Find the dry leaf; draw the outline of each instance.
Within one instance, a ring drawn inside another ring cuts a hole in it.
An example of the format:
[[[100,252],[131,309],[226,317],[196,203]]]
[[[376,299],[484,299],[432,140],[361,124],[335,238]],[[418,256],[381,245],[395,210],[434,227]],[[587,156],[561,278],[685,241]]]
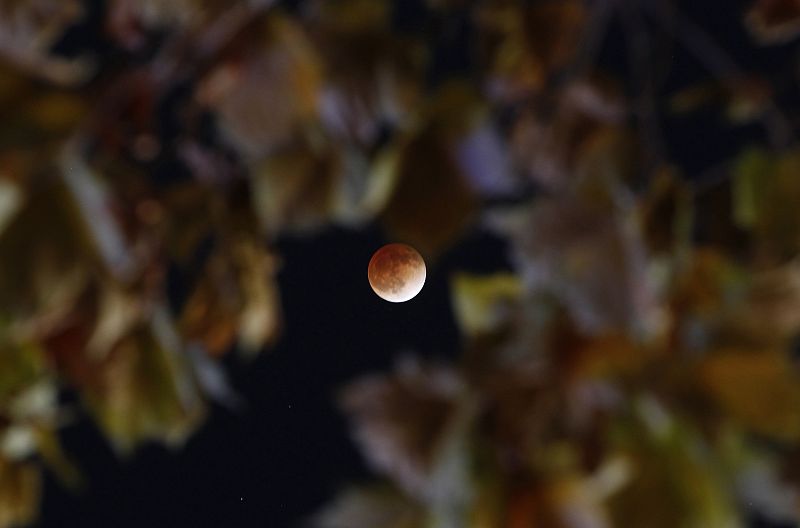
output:
[[[431,257],[440,253],[454,242],[455,238],[461,234],[472,218],[477,205],[476,198],[455,160],[449,142],[433,129],[426,129],[406,142],[393,146],[400,151],[396,163],[395,187],[381,216],[382,222],[395,239],[404,241],[416,248],[425,256]]]
[[[745,19],[748,27],[760,44],[765,45],[783,44],[792,40],[800,33],[800,3],[796,0],[755,0]]]
[[[149,440],[159,440],[172,445],[180,445],[198,424],[204,413],[204,406],[197,388],[188,359],[182,355],[181,344],[166,314],[161,310],[155,312],[149,323],[138,328],[119,343],[103,361],[95,362],[92,375],[83,391],[83,395],[94,416],[119,452],[123,454],[129,453],[139,443]]]
[[[317,528],[350,528],[354,527],[365,528],[419,528],[426,525],[426,514],[421,505],[392,490],[352,489],[341,494],[321,512],[315,516],[312,525]]]
[[[467,484],[457,468],[449,468],[452,442],[461,432],[471,411],[465,404],[466,389],[462,380],[452,370],[439,367],[424,367],[411,359],[400,364],[394,376],[365,378],[350,385],[341,395],[341,405],[352,421],[354,437],[361,447],[367,460],[378,470],[392,477],[409,495],[432,501],[456,493]]]
[[[221,127],[229,140],[249,159],[256,160],[280,148],[290,145],[317,117],[317,99],[320,88],[320,59],[301,28],[289,18],[275,15],[268,19],[263,36],[241,56],[221,64],[204,80],[198,92],[198,98],[213,108],[219,115]]]
[[[460,330],[470,336],[491,333],[509,322],[514,312],[519,306],[520,298],[522,294],[522,286],[516,276],[510,273],[487,276],[478,276],[459,273],[452,278],[452,293],[454,309],[459,322]]]
[[[790,442],[800,438],[800,386],[795,368],[784,354],[777,351],[749,352],[731,350],[718,352],[703,362],[698,371],[699,381],[719,404],[725,413],[752,431],[780,441]]]
[[[42,485],[41,478],[41,471],[35,464],[28,462],[9,461],[0,456],[0,526],[10,528],[29,524],[37,519]]]

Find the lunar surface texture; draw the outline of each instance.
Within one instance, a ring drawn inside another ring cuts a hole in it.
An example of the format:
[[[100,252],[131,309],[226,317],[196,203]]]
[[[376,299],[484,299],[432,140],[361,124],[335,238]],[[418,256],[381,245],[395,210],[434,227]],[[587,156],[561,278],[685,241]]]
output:
[[[387,301],[397,303],[408,301],[416,296],[423,288],[426,277],[426,267],[422,256],[413,248],[405,244],[393,243],[384,246],[374,253],[369,263],[368,270],[368,280],[373,290],[378,296]]]

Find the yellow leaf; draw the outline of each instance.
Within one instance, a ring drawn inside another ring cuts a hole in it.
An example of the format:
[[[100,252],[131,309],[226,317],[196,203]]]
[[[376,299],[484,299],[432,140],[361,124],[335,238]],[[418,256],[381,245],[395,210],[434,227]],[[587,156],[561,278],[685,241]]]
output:
[[[489,276],[479,276],[460,273],[453,277],[452,293],[454,309],[462,331],[471,336],[488,333],[498,329],[503,323],[508,323],[522,294],[522,286],[519,278],[512,274],[508,273],[497,274]]]

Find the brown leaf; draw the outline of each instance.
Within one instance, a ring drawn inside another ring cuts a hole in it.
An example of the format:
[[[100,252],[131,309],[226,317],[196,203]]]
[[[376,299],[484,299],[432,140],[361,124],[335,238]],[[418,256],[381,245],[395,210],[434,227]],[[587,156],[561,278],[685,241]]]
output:
[[[90,71],[89,63],[81,59],[72,60],[58,57],[51,53],[52,46],[61,38],[65,31],[83,15],[84,5],[77,0],[33,0],[29,1],[3,0],[0,4],[0,55],[29,74],[60,84],[75,84],[85,79]]]
[[[38,516],[39,505],[42,485],[41,476],[41,470],[34,463],[28,462],[11,461],[0,456],[0,527],[11,527],[27,525],[33,522]]]
[[[295,231],[300,232],[316,229],[331,221],[337,211],[339,193],[343,184],[343,169],[340,156],[333,150],[316,151],[308,144],[276,153],[268,157],[255,166],[251,174],[253,208],[260,220],[264,231],[273,235],[283,231]]]
[[[574,80],[562,89],[549,103],[544,111],[524,111],[513,125],[510,142],[513,155],[529,177],[545,188],[558,191],[570,188],[582,179],[627,181],[633,171],[635,144],[621,123],[626,110],[617,88],[606,80],[598,77]]]
[[[248,159],[255,160],[280,148],[291,144],[317,116],[317,100],[320,88],[320,69],[319,58],[301,28],[288,17],[273,15],[267,20],[264,35],[239,57],[234,57],[218,66],[202,83],[197,95],[200,100],[209,105],[218,113],[221,127],[226,136]]]
[[[678,259],[684,258],[690,249],[693,215],[691,190],[671,169],[663,168],[652,179],[651,185],[647,195],[641,203],[643,231],[649,249],[652,253]]]
[[[460,96],[446,90],[441,94],[441,103],[431,109],[432,117],[431,124],[412,137],[399,140],[391,148],[398,150],[394,165],[389,170],[396,171],[393,179],[395,185],[381,216],[381,220],[394,239],[406,242],[419,250],[424,256],[431,257],[437,255],[453,243],[472,219],[477,207],[477,199],[456,161],[450,136],[464,131],[470,121],[463,107],[447,99]],[[461,111],[457,116],[452,113],[457,108]]]
[[[464,405],[465,387],[456,373],[449,369],[438,367],[424,367],[412,360],[401,363],[394,376],[365,378],[352,384],[343,391],[340,399],[342,407],[351,418],[355,438],[367,459],[376,469],[390,476],[410,495],[422,498],[429,498],[453,492],[453,487],[465,486],[465,482],[442,482],[437,472],[441,465],[454,435],[463,427],[466,409]],[[447,478],[464,478],[457,475],[451,475]]]
[[[764,45],[782,44],[793,40],[800,32],[800,3],[796,0],[755,0],[745,19],[748,27],[758,42]]]
[[[204,274],[183,308],[180,323],[181,333],[186,340],[202,344],[205,350],[213,356],[219,356],[230,350],[236,340],[246,352],[255,353],[277,337],[281,320],[277,287],[274,280],[277,265],[274,257],[258,242],[244,236],[230,242],[230,247],[219,250],[210,257]]]
[[[582,331],[590,334],[625,329],[636,331],[651,329],[657,314],[655,293],[646,273],[643,241],[638,230],[630,220],[631,213],[602,202],[608,198],[575,195],[540,200],[528,211],[509,221],[503,228],[515,241],[519,270],[529,291],[547,292],[563,302]]]
[[[789,442],[797,440],[800,436],[800,378],[786,356],[778,351],[750,352],[730,350],[719,352],[702,363],[698,371],[699,381],[717,401],[724,412],[750,430],[774,439]]]
[[[488,88],[493,97],[503,101],[513,101],[540,91],[550,75],[564,66],[575,54],[586,19],[586,9],[581,1],[549,1],[523,6],[503,3],[482,8],[479,12],[478,19],[483,47],[483,54],[489,65]]]

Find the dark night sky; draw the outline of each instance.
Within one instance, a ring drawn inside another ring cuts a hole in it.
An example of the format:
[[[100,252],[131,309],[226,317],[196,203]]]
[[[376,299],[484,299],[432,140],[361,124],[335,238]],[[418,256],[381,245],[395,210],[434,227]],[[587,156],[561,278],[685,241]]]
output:
[[[251,362],[231,357],[232,382],[249,403],[244,411],[237,413],[215,407],[207,424],[176,454],[156,445],[142,449],[131,461],[117,461],[97,430],[86,421],[64,431],[65,446],[80,462],[89,482],[83,494],[69,495],[48,479],[42,527],[63,527],[65,518],[77,526],[187,526],[286,527],[321,506],[342,485],[369,477],[348,437],[345,423],[332,402],[336,389],[359,374],[387,370],[398,353],[412,351],[422,357],[452,358],[459,349],[459,337],[450,307],[447,278],[452,269],[485,272],[507,268],[503,243],[487,234],[473,234],[436,262],[429,262],[427,285],[415,300],[400,304],[386,303],[373,294],[367,281],[366,269],[371,253],[385,241],[377,230],[349,231],[334,229],[309,238],[284,239],[279,245],[285,263],[279,277],[287,325],[278,346]]]
[[[119,461],[96,429],[85,419],[63,431],[66,448],[83,470],[88,484],[81,494],[64,491],[48,475],[41,528],[82,527],[287,527],[318,509],[345,484],[366,479],[369,475],[348,436],[345,422],[332,401],[336,389],[361,374],[387,370],[400,352],[411,351],[422,357],[455,358],[461,345],[449,301],[447,277],[454,270],[486,272],[509,267],[503,243],[485,233],[473,232],[437,262],[429,262],[427,284],[418,297],[399,306],[382,301],[370,291],[365,272],[370,255],[387,241],[375,226],[360,230],[330,229],[313,236],[282,239],[277,246],[284,262],[279,278],[286,324],[279,344],[251,362],[232,355],[227,359],[232,383],[249,403],[241,413],[214,407],[207,422],[182,451],[174,453],[156,445],[143,448],[129,460]],[[764,139],[758,127],[727,128],[713,111],[688,119],[673,119],[663,125],[670,154],[691,177],[750,142]],[[748,2],[706,1],[682,2],[687,14],[704,25],[745,68],[772,76],[793,58],[793,47],[754,49],[741,25],[739,8]],[[469,23],[466,18],[431,20],[417,1],[398,2],[397,25],[400,30],[428,32],[434,61],[428,78],[432,86],[449,76],[466,74],[471,67]],[[672,57],[672,71],[664,86],[664,92],[706,75],[696,60],[678,48],[665,51]],[[622,28],[613,25],[600,59],[605,68],[624,71],[627,58]],[[102,45],[102,39],[92,38],[90,33],[78,31],[63,44],[64,51]]]

